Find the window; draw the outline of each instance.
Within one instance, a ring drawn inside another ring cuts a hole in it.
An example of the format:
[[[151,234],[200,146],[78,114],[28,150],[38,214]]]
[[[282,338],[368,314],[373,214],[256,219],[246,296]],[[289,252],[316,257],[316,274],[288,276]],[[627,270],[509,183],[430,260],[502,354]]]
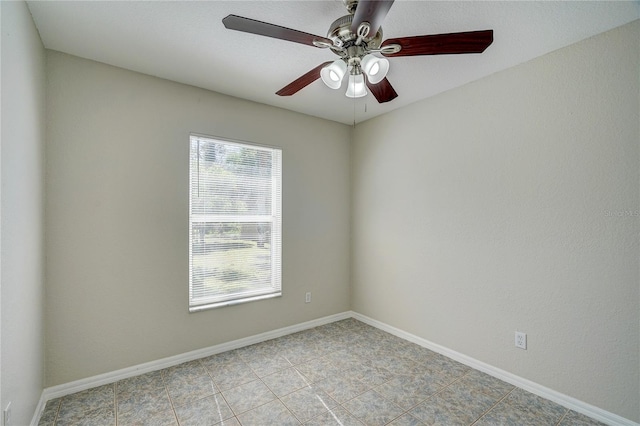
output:
[[[281,292],[281,175],[282,151],[278,149],[219,140],[201,136],[190,135],[189,276],[189,308],[191,312],[216,307],[280,296]]]

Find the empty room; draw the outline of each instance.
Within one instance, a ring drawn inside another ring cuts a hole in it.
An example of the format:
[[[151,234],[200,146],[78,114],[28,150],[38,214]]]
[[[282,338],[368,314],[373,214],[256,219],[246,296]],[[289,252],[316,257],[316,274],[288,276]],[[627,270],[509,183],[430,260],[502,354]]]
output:
[[[0,424],[4,426],[123,425],[467,425],[640,425],[640,1],[421,1],[399,0],[244,1],[1,1],[0,260]]]

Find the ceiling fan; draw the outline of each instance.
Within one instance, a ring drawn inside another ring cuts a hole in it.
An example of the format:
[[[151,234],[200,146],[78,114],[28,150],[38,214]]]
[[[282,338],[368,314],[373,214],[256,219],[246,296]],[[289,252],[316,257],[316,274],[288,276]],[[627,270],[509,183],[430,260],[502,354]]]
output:
[[[225,28],[295,42],[319,48],[327,48],[337,55],[339,59],[322,63],[275,93],[280,96],[291,96],[319,78],[330,88],[337,89],[341,87],[344,76],[348,73],[348,82],[346,96],[353,98],[365,96],[367,87],[380,104],[395,99],[398,95],[386,77],[389,67],[387,57],[450,54],[482,53],[493,41],[493,30],[488,30],[394,38],[383,41],[381,24],[393,4],[393,0],[342,0],[349,13],[333,22],[330,26],[326,38],[273,24],[235,15],[229,15],[222,20]]]

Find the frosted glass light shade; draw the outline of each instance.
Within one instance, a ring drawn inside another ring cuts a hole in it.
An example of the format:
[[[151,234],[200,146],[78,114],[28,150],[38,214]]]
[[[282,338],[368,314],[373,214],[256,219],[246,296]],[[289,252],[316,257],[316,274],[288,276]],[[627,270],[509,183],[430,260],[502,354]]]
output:
[[[364,76],[363,74],[358,74],[354,75],[352,73],[349,77],[348,85],[346,93],[346,96],[352,98],[357,98],[361,97],[366,96],[367,93],[365,85]]]
[[[368,54],[361,60],[361,65],[362,69],[367,76],[368,80],[371,84],[375,84],[383,80],[387,74],[389,67],[389,61],[385,58],[376,57],[372,54]]]
[[[346,72],[347,68],[347,64],[343,60],[339,59],[321,69],[320,74],[322,80],[329,88],[336,89],[340,88],[342,80]]]

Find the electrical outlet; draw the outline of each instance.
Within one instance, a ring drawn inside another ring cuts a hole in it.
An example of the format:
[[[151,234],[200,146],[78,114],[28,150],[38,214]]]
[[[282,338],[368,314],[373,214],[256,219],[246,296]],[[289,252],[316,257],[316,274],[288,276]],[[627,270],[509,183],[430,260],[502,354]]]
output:
[[[9,402],[3,412],[3,426],[10,426],[12,425],[11,414],[11,402]]]
[[[311,292],[307,292],[305,296],[305,303],[310,303],[311,301]]]
[[[515,334],[515,346],[522,349],[526,350],[527,348],[527,337],[526,333],[524,333],[516,331]]]

